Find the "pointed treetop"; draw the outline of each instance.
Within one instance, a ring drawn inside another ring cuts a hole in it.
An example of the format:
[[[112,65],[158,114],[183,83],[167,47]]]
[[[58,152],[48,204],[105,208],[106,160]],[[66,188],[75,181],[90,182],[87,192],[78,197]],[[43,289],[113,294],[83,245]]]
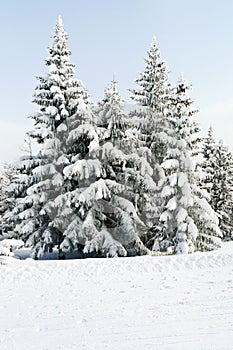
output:
[[[59,27],[63,27],[63,21],[61,15],[58,16],[57,24]]]
[[[113,106],[114,104],[115,103],[123,103],[123,101],[121,97],[119,92],[118,91],[118,86],[117,88],[118,83],[116,79],[114,74],[113,78],[107,87],[105,88],[104,93],[104,97],[102,101],[100,101],[100,106],[103,102],[106,103],[111,103]]]
[[[185,94],[188,90],[192,90],[192,85],[191,85],[186,81],[182,72],[181,71],[180,76],[177,82],[177,87],[176,92],[179,94]]]
[[[214,127],[210,126],[208,132],[208,136],[209,138],[213,138],[213,128]]]
[[[180,83],[184,83],[185,81],[184,75],[182,71],[180,74],[180,76],[178,82]]]
[[[59,15],[57,19],[55,30],[55,31],[52,36],[52,37],[64,35],[66,38],[66,39],[68,38],[67,34],[64,29],[63,21],[61,15]]]
[[[64,29],[62,18],[60,15],[59,15],[57,19],[56,25],[54,30],[51,36],[52,40],[53,40],[52,45],[48,47],[50,54],[53,57],[55,57],[55,55],[51,53],[55,50],[57,53],[57,49],[60,53],[62,51],[63,56],[65,54],[67,57],[71,55],[71,53],[68,48],[67,46],[67,42],[68,36]]]
[[[157,40],[155,34],[152,38],[151,47],[156,46],[157,46]]]
[[[160,52],[159,50],[156,36],[153,36],[152,39],[150,46],[150,48],[147,52],[149,56],[153,57],[157,57],[158,60],[160,57]]]
[[[118,83],[116,79],[116,73],[113,73],[113,77],[111,83],[116,85]]]
[[[221,138],[218,143],[220,147],[223,147],[224,145],[223,140]]]
[[[109,92],[114,93],[116,93],[114,92],[118,93],[117,89],[118,81],[117,82],[116,77],[114,73],[113,76],[113,77],[111,82],[109,88],[108,87]]]
[[[111,95],[115,93],[117,93],[118,95],[117,86],[118,82],[116,80],[115,75],[113,75],[113,78],[109,86],[107,87],[106,92]]]

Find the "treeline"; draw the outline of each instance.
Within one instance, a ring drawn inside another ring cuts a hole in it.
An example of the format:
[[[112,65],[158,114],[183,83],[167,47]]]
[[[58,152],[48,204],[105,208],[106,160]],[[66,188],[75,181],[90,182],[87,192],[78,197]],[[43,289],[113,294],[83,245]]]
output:
[[[67,46],[67,35],[64,30],[62,21],[59,16],[53,36],[52,45],[48,48],[49,56],[45,61],[49,74],[38,78],[38,84],[34,92],[33,101],[38,107],[38,112],[31,116],[34,122],[34,129],[27,133],[28,152],[17,162],[8,166],[2,175],[0,181],[0,237],[15,237],[23,240],[32,250],[33,258],[39,258],[44,254],[58,250],[60,258],[64,258],[68,252],[78,252],[85,257],[91,255],[111,257],[150,254],[190,253],[215,249],[221,246],[221,240],[232,240],[233,190],[233,166],[232,153],[221,143],[216,142],[211,128],[206,138],[201,138],[199,127],[194,119],[195,110],[188,94],[190,88],[182,76],[175,87],[169,81],[167,66],[161,59],[157,43],[153,40],[145,61],[145,68],[137,80],[138,89],[131,91],[134,104],[128,104],[123,101],[117,89],[117,83],[114,79],[106,89],[103,99],[95,106],[90,101],[88,92],[83,83],[74,77],[74,65],[70,63],[70,52]],[[37,142],[39,151],[34,155],[31,144]]]

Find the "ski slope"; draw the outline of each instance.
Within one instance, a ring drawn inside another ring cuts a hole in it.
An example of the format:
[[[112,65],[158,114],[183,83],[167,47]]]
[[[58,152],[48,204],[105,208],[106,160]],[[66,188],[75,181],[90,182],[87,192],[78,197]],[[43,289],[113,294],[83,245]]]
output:
[[[65,261],[48,261],[18,260],[11,258],[0,258],[0,350],[82,350],[101,350],[105,349],[114,350],[171,350],[233,350],[233,242],[224,244],[221,250],[209,253],[198,253],[188,256],[146,257],[106,259],[69,260]]]

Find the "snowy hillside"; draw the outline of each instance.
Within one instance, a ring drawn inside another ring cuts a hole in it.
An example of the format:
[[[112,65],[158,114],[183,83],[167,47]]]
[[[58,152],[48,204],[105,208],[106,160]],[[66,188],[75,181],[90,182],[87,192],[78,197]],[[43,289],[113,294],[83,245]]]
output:
[[[208,253],[197,253],[186,256],[154,257],[150,256],[130,258],[51,261],[18,260],[11,258],[0,258],[0,350],[63,350],[74,349],[101,350],[105,349],[114,350],[147,350],[152,349],[171,350],[223,350],[232,349],[233,325],[233,243],[225,243],[221,250]]]

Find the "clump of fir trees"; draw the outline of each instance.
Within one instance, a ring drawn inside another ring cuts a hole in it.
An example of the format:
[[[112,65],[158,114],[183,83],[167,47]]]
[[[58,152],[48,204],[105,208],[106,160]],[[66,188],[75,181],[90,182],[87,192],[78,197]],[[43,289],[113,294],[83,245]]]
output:
[[[32,250],[32,255],[35,259],[56,250],[60,259],[65,258],[67,254],[75,252],[82,256],[95,256],[108,257],[150,254],[176,254],[210,250],[220,247],[222,239],[232,239],[232,202],[233,166],[232,155],[222,143],[216,144],[211,129],[206,139],[201,139],[194,117],[196,113],[188,96],[189,87],[182,76],[175,87],[170,83],[167,66],[161,59],[156,39],[153,39],[145,61],[145,68],[136,81],[138,88],[131,91],[134,104],[131,108],[120,96],[115,77],[105,90],[103,98],[96,106],[91,103],[88,92],[81,80],[75,78],[75,67],[70,61],[71,54],[67,45],[68,37],[64,29],[61,17],[59,17],[52,38],[52,44],[48,49],[49,55],[45,62],[48,73],[40,77],[32,99],[39,111],[31,115],[35,127],[28,134],[30,139],[37,143],[38,154],[25,155],[0,178],[0,233],[3,238],[10,232],[15,237],[22,239]]]

